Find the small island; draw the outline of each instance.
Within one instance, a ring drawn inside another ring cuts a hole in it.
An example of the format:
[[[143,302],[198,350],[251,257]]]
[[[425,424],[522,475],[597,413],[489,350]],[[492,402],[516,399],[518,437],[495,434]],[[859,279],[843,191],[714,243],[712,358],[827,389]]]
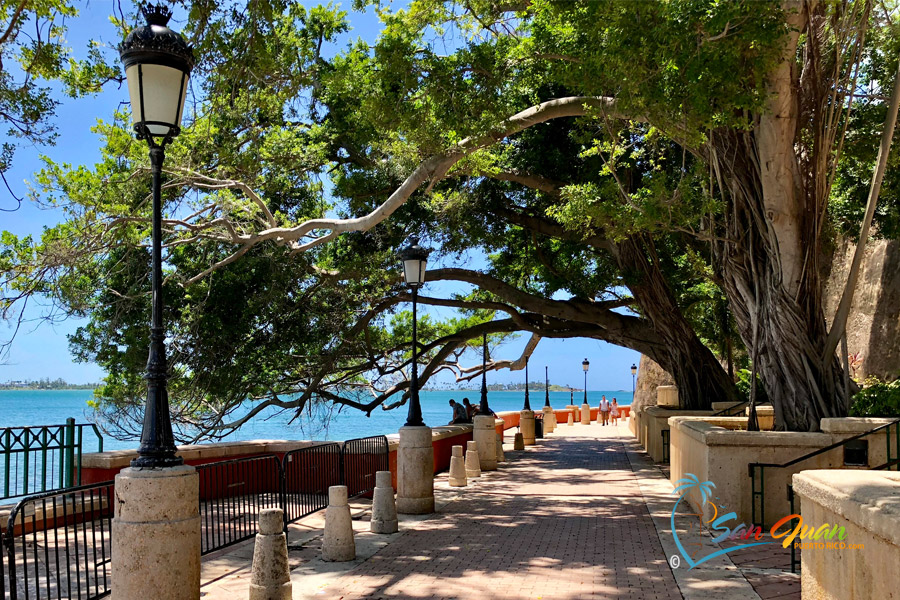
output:
[[[97,383],[91,383],[77,384],[69,383],[61,378],[52,380],[46,377],[39,380],[11,380],[4,382],[0,382],[0,391],[6,390],[25,391],[43,390],[44,391],[69,390],[92,390],[100,385]]]

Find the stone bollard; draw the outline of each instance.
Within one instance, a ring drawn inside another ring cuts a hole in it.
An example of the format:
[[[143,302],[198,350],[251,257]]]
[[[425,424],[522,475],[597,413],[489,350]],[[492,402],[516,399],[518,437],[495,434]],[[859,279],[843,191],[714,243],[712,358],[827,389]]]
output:
[[[398,521],[395,500],[390,471],[376,471],[376,485],[373,494],[373,502],[372,515],[370,523],[370,530],[375,533],[386,534],[396,533],[398,529]]]
[[[523,434],[520,432],[516,432],[514,439],[514,450],[518,451],[520,450],[524,450],[525,447]]]
[[[585,425],[589,425],[591,421],[590,416],[590,407],[588,403],[584,403],[581,407],[581,424]]]
[[[473,438],[476,443],[479,457],[480,467],[481,471],[492,471],[497,469],[496,452],[496,438],[495,417],[489,416],[475,416],[473,420],[474,424]]]
[[[570,410],[566,411],[568,412],[567,423],[568,426],[574,426],[574,411],[570,409]]]
[[[125,468],[115,478],[115,502],[112,529],[111,595],[115,600],[132,600],[144,598],[164,598],[168,600],[200,600],[201,521],[199,511],[199,475],[194,467],[182,465],[169,468]]]
[[[450,462],[449,481],[450,486],[457,487],[463,487],[467,485],[466,470],[463,457],[463,447],[460,445],[454,445],[452,448],[452,454]]]
[[[506,461],[503,449],[503,434],[498,433],[496,436],[496,449],[497,453],[496,457],[497,463]]]
[[[434,512],[434,493],[433,486],[434,464],[434,452],[432,444],[432,429],[426,426],[404,426],[399,429],[400,438],[398,452],[398,490],[396,503],[398,514],[429,514]]]
[[[292,588],[288,560],[286,536],[283,530],[284,524],[283,510],[276,508],[270,508],[259,511],[259,532],[256,536],[252,561],[251,578],[249,593],[249,600],[292,600]]]
[[[480,460],[479,456],[478,445],[477,441],[469,441],[467,444],[467,449],[465,459],[465,470],[467,478],[477,478],[481,476]]]
[[[339,562],[350,561],[356,559],[356,551],[350,509],[348,503],[348,493],[347,486],[339,485],[328,488],[329,501],[326,512],[324,535],[322,550],[323,560],[328,561]]]
[[[524,445],[528,446],[531,445],[535,445],[535,425],[534,412],[529,410],[522,410],[520,413],[520,427],[523,438]]]
[[[549,434],[553,432],[555,428],[555,420],[553,417],[554,413],[552,408],[548,406],[544,406],[542,409],[543,415],[544,435]]]

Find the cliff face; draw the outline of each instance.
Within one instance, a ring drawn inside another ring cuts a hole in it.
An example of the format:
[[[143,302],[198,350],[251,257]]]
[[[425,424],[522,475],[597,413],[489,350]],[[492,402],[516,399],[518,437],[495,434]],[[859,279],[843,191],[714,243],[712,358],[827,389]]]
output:
[[[667,372],[656,362],[646,356],[642,355],[640,359],[638,374],[636,382],[634,398],[632,405],[632,411],[640,411],[645,406],[656,406],[656,388],[660,385],[674,385],[674,378]]]
[[[851,368],[851,375],[859,382],[871,374],[883,379],[896,379],[900,373],[900,240],[870,240],[867,244],[864,258],[847,325],[847,336],[849,355],[857,354],[860,360],[855,369]],[[824,295],[826,318],[830,326],[845,285],[855,246],[851,241],[840,240],[834,252],[830,272],[826,273]]]

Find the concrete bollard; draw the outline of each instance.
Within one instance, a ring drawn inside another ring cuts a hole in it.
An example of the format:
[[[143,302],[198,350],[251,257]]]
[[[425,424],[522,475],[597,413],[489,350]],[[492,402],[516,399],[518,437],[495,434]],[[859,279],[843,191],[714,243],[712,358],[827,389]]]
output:
[[[547,406],[542,407],[543,417],[544,435],[549,434],[554,432],[555,426],[555,420],[553,417],[554,413],[552,408]]]
[[[112,530],[111,597],[116,600],[132,600],[144,598],[165,598],[169,600],[200,600],[201,521],[199,511],[199,475],[194,467],[183,465],[169,468],[125,468],[115,478],[115,503]]]
[[[390,471],[376,471],[376,485],[373,494],[372,517],[370,523],[370,530],[375,533],[386,534],[396,533],[398,529],[398,521],[395,500]]]
[[[496,448],[497,454],[496,459],[498,463],[506,461],[503,449],[503,434],[498,433],[496,436]]]
[[[322,550],[323,559],[326,561],[341,562],[354,560],[356,556],[355,542],[353,534],[351,515],[348,503],[348,493],[347,486],[341,485],[337,486],[330,486],[328,491],[329,501],[326,512],[324,535]]]
[[[496,452],[496,431],[495,418],[489,415],[485,416],[474,416],[474,425],[473,438],[476,443],[479,457],[480,467],[482,471],[492,471],[497,469]]]
[[[460,445],[454,445],[452,448],[452,454],[450,464],[449,481],[450,486],[457,487],[463,487],[467,485],[466,470],[463,457],[463,447]]]
[[[469,441],[467,444],[467,448],[465,460],[465,470],[467,478],[477,478],[481,476],[480,460],[477,441]]]
[[[581,407],[581,424],[585,425],[589,425],[591,421],[590,416],[590,408],[589,404],[585,402]]]
[[[434,512],[434,493],[433,486],[434,464],[434,454],[431,428],[426,426],[404,426],[399,429],[400,438],[397,458],[398,464],[398,472],[397,479],[398,485],[396,505],[399,514],[429,514]]]
[[[524,410],[520,412],[520,427],[523,437],[523,441],[526,446],[535,445],[535,425],[534,412],[529,410]]]
[[[566,411],[568,412],[567,423],[568,426],[574,426],[574,411],[570,409],[570,410]]]
[[[288,560],[286,536],[283,530],[284,525],[282,509],[269,508],[260,510],[259,519],[259,532],[256,536],[252,561],[251,578],[249,593],[249,600],[292,600],[292,588]]]
[[[525,449],[524,438],[522,432],[516,432],[514,439],[514,450],[518,451]]]

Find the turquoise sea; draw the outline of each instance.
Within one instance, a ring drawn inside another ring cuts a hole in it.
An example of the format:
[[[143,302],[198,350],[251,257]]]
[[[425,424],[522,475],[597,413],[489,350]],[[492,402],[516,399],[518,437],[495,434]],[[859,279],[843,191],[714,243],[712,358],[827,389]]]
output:
[[[262,413],[225,440],[285,439],[342,440],[373,435],[395,433],[405,422],[407,411],[406,405],[390,411],[376,409],[370,417],[354,409],[346,408],[326,414],[322,411],[293,420],[290,414],[279,414],[274,410]],[[73,417],[79,424],[91,421],[91,410],[86,403],[92,396],[91,390],[65,390],[61,391],[0,391],[0,428],[13,427],[64,424],[67,417]],[[467,396],[475,405],[481,400],[479,391],[423,391],[420,395],[425,423],[433,426],[446,424],[452,418],[448,402],[452,397],[458,401]],[[489,393],[489,406],[496,412],[523,409],[524,391],[493,391]],[[633,399],[630,391],[588,391],[588,402],[593,406],[598,405],[602,395],[616,398],[621,405],[629,405]],[[107,450],[134,448],[137,440],[117,440],[105,435],[104,446]],[[566,392],[550,392],[551,406],[561,408],[570,403],[570,394]],[[530,402],[533,409],[538,410],[544,405],[545,395],[543,390],[531,390]],[[575,392],[575,403],[581,404],[584,393]],[[86,438],[85,451],[95,450]]]

